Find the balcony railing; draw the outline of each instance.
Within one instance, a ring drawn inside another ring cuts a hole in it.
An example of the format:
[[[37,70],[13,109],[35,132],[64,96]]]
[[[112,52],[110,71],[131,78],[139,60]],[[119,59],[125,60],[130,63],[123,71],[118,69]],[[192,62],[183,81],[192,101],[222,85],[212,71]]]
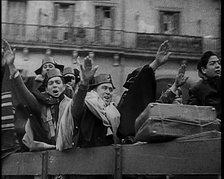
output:
[[[220,39],[210,38],[203,39],[202,37],[194,36],[173,35],[152,33],[143,33],[129,32],[121,30],[114,30],[108,29],[84,27],[62,26],[39,25],[31,24],[24,24],[8,23],[4,22],[2,25],[2,37],[10,41],[10,42],[23,43],[41,44],[66,46],[98,46],[102,48],[112,47],[113,48],[122,48],[134,50],[152,51],[156,51],[161,43],[165,40],[170,40],[170,47],[171,51],[182,53],[195,54],[200,54],[204,51],[208,49],[212,50],[216,52],[219,51],[221,52],[221,46]]]

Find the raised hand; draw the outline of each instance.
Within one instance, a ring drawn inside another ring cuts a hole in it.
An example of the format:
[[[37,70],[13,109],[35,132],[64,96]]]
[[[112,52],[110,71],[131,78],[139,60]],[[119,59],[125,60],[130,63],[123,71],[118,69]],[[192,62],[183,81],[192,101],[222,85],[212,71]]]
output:
[[[181,66],[178,70],[178,74],[177,75],[174,84],[175,82],[176,87],[180,87],[185,84],[187,80],[189,77],[185,77],[186,65],[185,64],[181,65]]]
[[[172,53],[173,52],[169,52],[169,44],[168,40],[167,40],[163,42],[160,46],[157,52],[156,57],[157,62],[159,66],[163,64],[167,61],[169,57]]]
[[[9,66],[14,64],[15,57],[15,53],[16,49],[14,47],[13,51],[11,50],[7,50],[4,54],[4,60],[7,65],[9,65]]]
[[[92,65],[93,67],[92,63],[92,59],[88,58],[90,57],[88,56],[84,58],[84,66],[82,65],[80,65],[80,68],[82,76],[82,81],[83,79],[84,84],[89,84],[89,81],[93,78],[95,73],[98,68],[98,66],[95,66],[93,69]]]
[[[12,50],[10,44],[4,39],[2,39],[2,65],[3,67],[5,63],[9,65],[12,64],[14,64],[15,54],[15,49]]]
[[[169,47],[168,40],[167,40],[163,42],[160,46],[157,52],[155,60],[150,64],[149,65],[154,71],[160,66],[165,63],[166,63],[169,57],[172,53],[173,52],[169,52]]]

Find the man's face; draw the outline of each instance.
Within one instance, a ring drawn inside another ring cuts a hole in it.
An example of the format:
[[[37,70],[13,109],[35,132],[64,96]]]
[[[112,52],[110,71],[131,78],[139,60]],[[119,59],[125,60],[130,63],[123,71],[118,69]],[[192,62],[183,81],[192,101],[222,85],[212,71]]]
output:
[[[51,63],[45,63],[42,68],[42,76],[44,76],[47,72],[48,71],[51,69],[54,69],[55,67],[55,65]]]
[[[109,105],[112,100],[113,90],[114,90],[112,84],[110,83],[103,83],[96,87],[96,91],[98,94],[103,100],[106,104],[107,105]]]
[[[220,61],[217,56],[211,56],[208,61],[207,66],[206,64],[206,68],[203,68],[202,66],[202,71],[207,77],[211,78],[219,76],[221,76],[221,68]]]
[[[54,77],[50,79],[49,79],[47,83],[46,92],[51,95],[55,97],[59,97],[63,92],[65,89],[64,83],[63,82],[61,78],[59,77]]]

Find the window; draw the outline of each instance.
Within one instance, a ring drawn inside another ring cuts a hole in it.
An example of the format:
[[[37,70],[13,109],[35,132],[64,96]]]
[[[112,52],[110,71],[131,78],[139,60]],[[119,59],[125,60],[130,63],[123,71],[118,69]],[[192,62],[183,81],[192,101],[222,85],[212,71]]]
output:
[[[69,40],[71,40],[72,33],[72,27],[74,23],[74,17],[75,11],[74,13],[75,4],[63,3],[54,3],[54,25],[58,26],[62,26],[60,27],[54,28],[53,34],[53,38],[60,41]]]
[[[180,12],[166,11],[160,11],[160,25],[161,33],[170,34],[179,34],[180,29],[179,28],[179,22]]]
[[[24,37],[25,35],[25,26],[23,25],[18,25],[21,24],[25,24],[26,22],[26,18],[27,16],[26,11],[27,5],[26,1],[20,1],[16,0],[18,1],[8,1],[7,18],[7,22],[12,23],[14,23],[6,26],[6,33],[11,37],[20,39]]]
[[[69,9],[70,4],[64,3],[59,3],[59,8],[62,9],[67,9],[65,10]]]
[[[110,7],[105,7],[103,8],[104,14],[105,19],[106,18],[110,18],[111,16],[111,11]]]
[[[106,6],[95,6],[95,25],[96,29],[95,34],[95,39],[97,42],[104,41],[104,43],[108,43],[107,44],[113,41],[114,37],[114,32],[112,31],[114,28],[114,7]]]
[[[99,15],[101,19],[104,18],[111,18],[111,7],[101,6],[96,6],[96,14],[98,17]]]

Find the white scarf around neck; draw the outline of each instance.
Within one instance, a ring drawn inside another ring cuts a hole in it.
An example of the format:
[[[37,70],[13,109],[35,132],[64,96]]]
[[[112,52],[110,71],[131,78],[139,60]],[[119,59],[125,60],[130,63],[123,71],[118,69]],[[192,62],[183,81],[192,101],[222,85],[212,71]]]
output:
[[[108,127],[107,131],[107,135],[113,134],[115,136],[120,123],[120,114],[116,107],[115,108],[115,103],[112,102],[107,106],[100,96],[99,97],[98,93],[93,90],[92,90],[86,94],[85,103],[90,111],[98,118],[102,120],[104,126]]]

